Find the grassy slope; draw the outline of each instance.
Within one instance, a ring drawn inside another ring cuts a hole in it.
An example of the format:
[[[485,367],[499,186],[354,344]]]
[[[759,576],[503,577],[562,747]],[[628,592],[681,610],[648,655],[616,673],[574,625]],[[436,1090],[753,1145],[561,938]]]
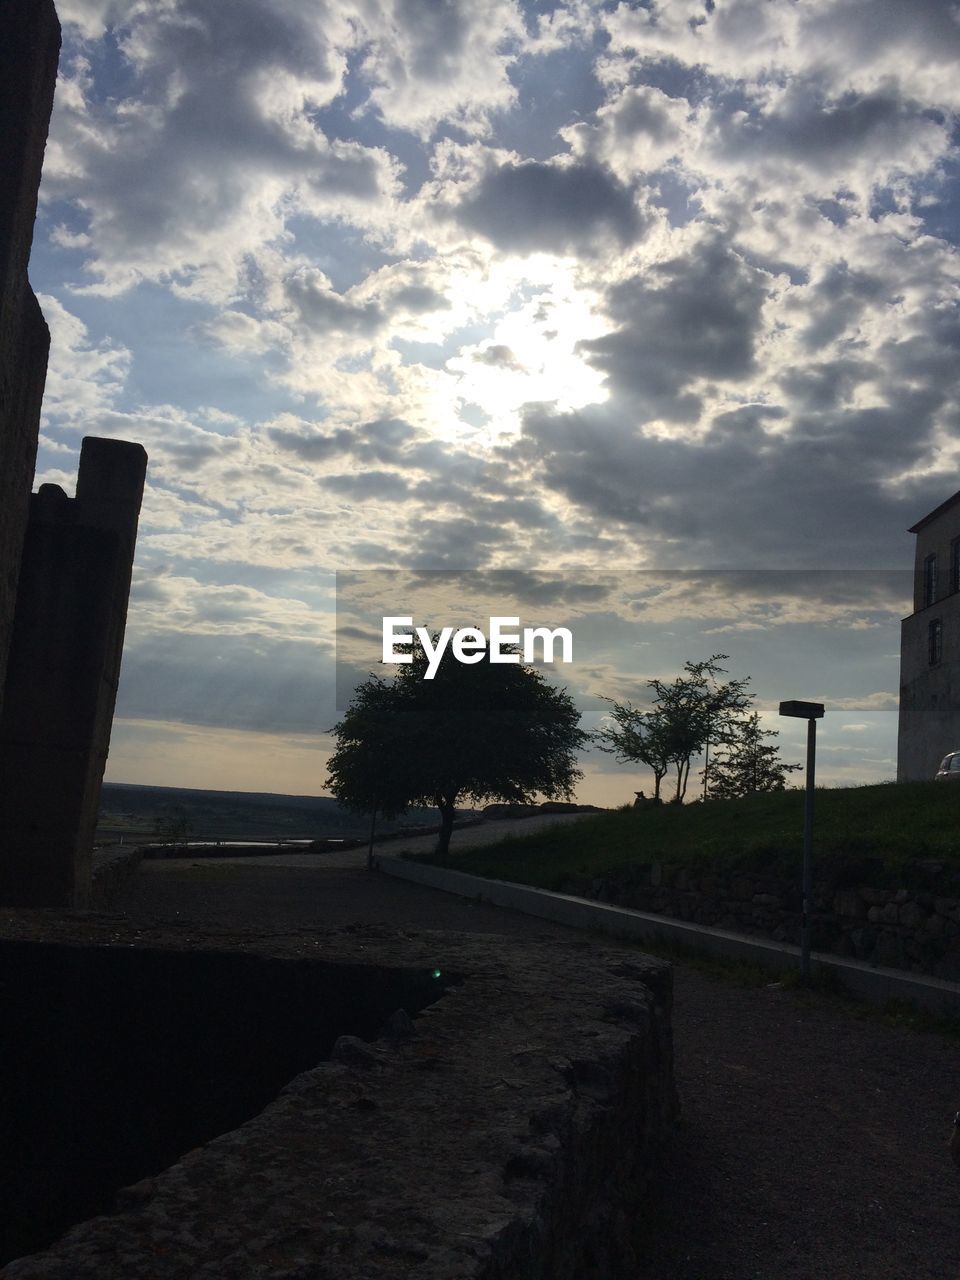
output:
[[[552,888],[569,875],[599,875],[630,863],[664,862],[679,865],[791,871],[797,867],[802,845],[803,792],[795,790],[739,800],[635,810],[616,810],[457,855],[454,849],[452,864],[465,871]],[[816,791],[815,852],[816,858],[881,858],[890,871],[913,859],[936,859],[960,868],[960,784],[927,782]]]

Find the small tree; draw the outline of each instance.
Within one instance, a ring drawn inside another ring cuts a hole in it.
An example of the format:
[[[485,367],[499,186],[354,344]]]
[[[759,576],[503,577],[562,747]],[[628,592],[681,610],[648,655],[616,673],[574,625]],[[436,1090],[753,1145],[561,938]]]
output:
[[[676,789],[674,800],[678,803],[684,799],[692,760],[712,745],[725,742],[732,732],[737,719],[753,700],[746,688],[749,678],[725,681],[719,679],[727,670],[719,664],[729,656],[725,654],[714,654],[709,659],[699,662],[684,662],[684,673],[669,684],[656,679],[647,682],[656,694],[656,709],[661,713],[667,726],[671,762],[676,767]]]
[[[185,809],[181,806],[168,806],[156,817],[153,834],[164,844],[173,848],[186,844],[187,839],[193,828]]]
[[[627,703],[620,704],[608,698],[611,705],[610,716],[614,724],[602,727],[595,735],[595,741],[601,750],[614,755],[623,762],[637,762],[647,765],[654,774],[654,800],[659,802],[662,782],[672,762],[670,736],[665,718],[659,710],[643,711]]]
[[[767,743],[763,739],[779,736],[778,731],[761,729],[758,714],[754,713],[736,724],[723,752],[716,757],[707,780],[707,794],[712,798],[737,798],[759,792],[781,791],[786,788],[786,774],[803,768],[800,764],[784,764],[779,757],[779,746]]]
[[[686,792],[692,760],[711,745],[726,742],[737,719],[753,700],[746,690],[750,678],[724,681],[719,677],[727,672],[720,664],[728,656],[724,654],[714,654],[707,661],[684,663],[684,673],[670,683],[655,678],[646,682],[654,694],[653,707],[647,711],[640,711],[628,703],[620,704],[611,699],[613,725],[601,729],[595,736],[598,746],[625,761],[639,761],[654,770],[655,798],[659,799],[662,780],[671,766],[676,770],[675,802],[682,802]]]
[[[369,811],[375,804],[399,813],[412,804],[435,804],[440,811],[439,855],[447,856],[457,802],[466,798],[528,804],[538,793],[551,798],[569,797],[581,774],[575,756],[589,736],[579,729],[580,714],[568,694],[549,685],[538,671],[518,663],[491,663],[486,655],[473,665],[462,664],[447,651],[433,679],[426,681],[427,656],[416,644],[409,664],[401,665],[389,684],[374,677],[358,688],[352,706],[334,730],[338,745],[329,763],[328,787],[344,806]]]

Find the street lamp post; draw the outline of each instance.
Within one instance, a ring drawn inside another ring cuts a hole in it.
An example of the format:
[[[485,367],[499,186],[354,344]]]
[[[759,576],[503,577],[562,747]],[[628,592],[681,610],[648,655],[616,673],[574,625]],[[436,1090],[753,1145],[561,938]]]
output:
[[[801,978],[804,983],[810,982],[810,923],[813,893],[813,847],[812,842],[815,784],[816,720],[824,716],[824,704],[799,701],[786,701],[779,704],[779,714],[807,720],[807,743],[802,882],[801,951]]]
[[[377,811],[375,806],[372,812],[366,866],[368,871],[373,869],[374,865],[374,845]]]

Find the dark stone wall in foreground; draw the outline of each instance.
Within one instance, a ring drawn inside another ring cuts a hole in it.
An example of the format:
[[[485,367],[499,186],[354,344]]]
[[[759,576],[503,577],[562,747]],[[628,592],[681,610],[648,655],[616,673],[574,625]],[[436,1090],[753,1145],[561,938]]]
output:
[[[61,32],[53,0],[0,0],[0,904],[36,906],[87,906],[90,894],[92,840],[114,709],[146,456],[140,445],[108,440],[84,440],[75,500],[50,484],[31,497],[50,338],[27,275],[43,160],[57,76]]]
[[[18,573],[36,457],[40,412],[47,365],[49,334],[27,276],[44,150],[52,107],[60,47],[60,28],[52,0],[2,0],[0,7],[0,291],[0,702],[12,623]]]
[[[170,947],[180,951],[181,983],[193,981],[185,952],[211,946],[253,955],[329,961],[343,972],[338,985],[348,993],[356,966],[406,968],[436,981],[438,1001],[414,1018],[414,1034],[389,1033],[371,1043],[342,1036],[328,1061],[298,1075],[260,1115],[119,1194],[114,1213],[83,1223],[47,1251],[7,1264],[3,1280],[198,1280],[198,1276],[244,1280],[634,1280],[641,1275],[661,1156],[675,1113],[670,1025],[671,970],[660,960],[578,939],[573,942],[352,926],[336,931],[264,937],[232,930],[208,939],[125,927],[119,918],[83,922],[49,913],[6,913],[1,930],[100,947],[104,941],[123,950]],[[196,953],[198,980],[206,961]]]
[[[117,691],[136,537],[147,459],[140,444],[87,438],[82,446],[76,498],[71,499],[56,485],[45,485],[31,498],[8,662],[5,699],[0,720],[0,828],[4,842],[0,864],[0,904],[17,906],[82,907],[89,905],[92,848]]]

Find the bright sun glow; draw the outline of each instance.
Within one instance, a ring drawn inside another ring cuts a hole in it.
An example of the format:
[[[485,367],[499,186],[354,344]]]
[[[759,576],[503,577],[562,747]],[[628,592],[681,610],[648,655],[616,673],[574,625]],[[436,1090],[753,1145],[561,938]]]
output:
[[[484,418],[483,431],[490,438],[520,434],[522,406],[533,402],[550,403],[563,413],[607,400],[603,375],[591,366],[577,349],[578,343],[609,331],[609,323],[599,311],[597,294],[577,287],[570,271],[553,261],[550,283],[528,284],[512,308],[492,321],[490,336],[466,348],[446,363],[446,371],[457,375],[456,394],[460,411],[470,423],[472,414]]]

